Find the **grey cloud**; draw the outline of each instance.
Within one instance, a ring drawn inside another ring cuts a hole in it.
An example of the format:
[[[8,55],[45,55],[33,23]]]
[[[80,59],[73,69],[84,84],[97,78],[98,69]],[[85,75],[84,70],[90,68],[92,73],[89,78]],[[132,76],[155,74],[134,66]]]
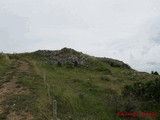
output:
[[[148,47],[143,47],[143,49],[141,53],[142,57],[144,55],[147,55],[149,52],[150,48]]]
[[[160,16],[160,6],[159,8],[160,1],[142,0],[136,0],[132,1],[124,0],[119,1],[115,0],[46,0],[13,0],[15,1],[8,0],[0,1],[0,5],[4,10],[0,12],[0,46],[1,50],[9,52],[18,51],[18,52],[29,51],[33,51],[39,49],[60,49],[63,47],[70,47],[83,52],[89,54],[96,56],[109,57],[119,59],[130,64],[134,68],[138,70],[148,71],[151,69],[157,69],[158,63],[160,59],[159,50],[160,52],[160,39],[159,41],[160,26],[159,22]],[[147,63],[153,61],[156,65],[149,64]]]
[[[160,62],[148,62],[145,64],[156,66],[154,65],[159,66],[160,66]]]
[[[5,11],[0,11],[0,45],[1,51],[8,52],[18,51],[19,50],[26,45],[26,43],[28,44],[27,40],[25,36],[26,33],[30,31],[29,30],[27,26],[27,19],[23,17],[18,16],[12,13]]]

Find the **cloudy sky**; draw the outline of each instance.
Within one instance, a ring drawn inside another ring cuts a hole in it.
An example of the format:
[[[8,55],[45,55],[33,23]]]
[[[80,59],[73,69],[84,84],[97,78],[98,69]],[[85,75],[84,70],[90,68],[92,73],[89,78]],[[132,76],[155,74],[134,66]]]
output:
[[[46,49],[53,50],[60,49],[64,47],[72,48],[94,56],[108,57],[118,59],[123,61],[129,64],[133,68],[137,70],[150,72],[152,70],[156,70],[160,72],[160,6],[160,0],[0,0],[0,51],[13,53],[14,52],[19,52],[34,51],[40,49]]]

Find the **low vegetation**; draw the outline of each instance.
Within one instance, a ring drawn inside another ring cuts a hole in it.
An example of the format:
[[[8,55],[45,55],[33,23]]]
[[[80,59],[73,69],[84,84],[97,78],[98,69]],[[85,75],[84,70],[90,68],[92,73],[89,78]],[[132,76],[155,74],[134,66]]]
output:
[[[135,119],[132,117],[121,117],[117,116],[117,112],[154,112],[159,113],[159,107],[154,107],[159,105],[159,95],[160,97],[159,88],[159,76],[152,75],[148,73],[138,72],[132,69],[126,64],[119,61],[114,60],[114,62],[103,60],[91,56],[85,55],[79,55],[84,53],[69,52],[70,54],[67,53],[67,57],[71,57],[70,59],[66,59],[60,62],[64,64],[59,65],[59,62],[51,62],[51,59],[46,59],[45,53],[41,51],[42,55],[36,52],[19,54],[14,55],[10,54],[6,59],[7,65],[0,64],[1,69],[4,71],[0,73],[2,77],[5,72],[4,68],[10,72],[14,66],[14,62],[18,66],[13,70],[14,72],[11,76],[17,76],[17,87],[22,87],[26,92],[29,91],[28,94],[10,95],[6,99],[6,101],[4,105],[8,105],[4,113],[0,114],[1,118],[8,117],[9,111],[13,106],[15,104],[13,111],[19,112],[25,110],[33,116],[32,120],[49,120],[53,119],[70,120],[114,120],[131,119]],[[19,63],[22,67],[25,63],[28,67],[28,71],[17,72],[17,70]],[[141,117],[137,116],[136,119],[149,120],[155,119],[159,120],[158,115],[154,117]],[[79,56],[86,57],[85,60],[80,58],[85,64],[80,65],[81,61],[75,62],[77,61],[76,56],[72,57],[72,53]],[[147,105],[151,104],[155,104],[149,108],[146,110]],[[67,48],[60,53],[66,54],[65,52]],[[1,79],[0,84],[5,85]],[[57,104],[57,110],[55,107],[55,100]],[[59,56],[62,58],[61,54],[56,54]],[[12,80],[12,77],[8,78],[8,79]],[[51,55],[50,58],[54,58]]]

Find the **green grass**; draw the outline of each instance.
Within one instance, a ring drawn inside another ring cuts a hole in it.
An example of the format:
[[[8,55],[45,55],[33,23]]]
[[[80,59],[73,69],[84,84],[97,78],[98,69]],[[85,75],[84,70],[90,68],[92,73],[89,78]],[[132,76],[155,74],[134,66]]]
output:
[[[46,82],[51,85],[51,94],[52,98],[57,100],[58,104],[58,116],[62,119],[66,119],[70,116],[73,119],[84,119],[88,120],[93,119],[98,120],[99,118],[103,119],[116,118],[116,113],[113,117],[112,114],[107,107],[107,102],[106,104],[107,99],[106,94],[110,94],[110,91],[112,91],[111,84],[114,85],[111,81],[109,85],[108,82],[104,81],[101,80],[101,76],[104,75],[104,70],[103,72],[95,71],[89,69],[77,68],[69,68],[71,69],[48,65],[42,64],[44,65],[38,66],[45,71],[47,80]]]
[[[11,67],[11,61],[7,55],[2,53],[0,53],[0,75],[2,75],[7,69]]]
[[[103,72],[95,71],[97,70],[78,68],[72,68],[60,67],[52,65],[49,65],[33,61],[32,62],[32,66],[37,73],[36,73],[40,77],[33,80],[24,81],[28,79],[24,77],[20,84],[33,90],[34,90],[37,96],[36,97],[37,104],[36,105],[40,115],[39,116],[44,119],[48,119],[53,116],[52,115],[52,106],[49,105],[49,101],[47,95],[47,91],[44,85],[43,78],[43,72],[45,72],[46,77],[46,81],[50,86],[51,98],[57,100],[58,104],[58,117],[62,119],[69,119],[70,116],[73,119],[91,119],[95,120],[99,118],[100,117],[104,118],[104,119],[109,117],[108,112],[109,111],[106,104],[106,94],[109,94],[110,88],[108,88],[102,87],[97,85],[97,82],[100,81],[101,77],[104,73],[104,70]],[[104,81],[102,81],[103,85]]]
[[[116,67],[112,67],[108,64],[98,61],[93,57],[89,57],[90,63],[90,67],[86,68],[78,67],[73,68],[61,67],[54,65],[45,64],[40,56],[33,53],[28,53],[24,54],[20,54],[15,56],[9,55],[12,60],[16,59],[20,60],[24,60],[28,62],[30,66],[30,73],[18,73],[18,79],[21,79],[16,83],[30,90],[30,95],[13,96],[9,99],[7,104],[12,105],[15,99],[16,103],[15,110],[23,109],[23,106],[27,106],[28,110],[31,111],[35,119],[36,120],[49,120],[53,118],[52,105],[49,104],[49,99],[43,78],[45,74],[46,79],[46,83],[51,86],[50,87],[51,100],[56,100],[58,105],[57,108],[57,113],[58,117],[62,120],[119,120],[123,119],[116,116],[116,112],[111,109],[108,104],[110,100],[108,96],[112,96],[114,92],[120,96],[124,86],[128,84],[132,84],[138,81],[144,82],[155,79],[156,76],[151,75],[146,73],[141,73],[131,69],[122,68]]]

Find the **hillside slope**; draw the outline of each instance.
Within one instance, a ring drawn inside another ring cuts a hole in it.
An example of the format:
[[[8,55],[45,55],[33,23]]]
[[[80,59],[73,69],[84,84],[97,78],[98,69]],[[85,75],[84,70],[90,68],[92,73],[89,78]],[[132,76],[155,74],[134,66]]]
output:
[[[50,120],[54,119],[69,120],[116,120],[127,119],[146,120],[159,119],[160,106],[155,97],[154,99],[138,99],[137,93],[135,96],[129,94],[135,89],[134,84],[140,83],[145,85],[152,81],[154,85],[149,88],[158,88],[159,83],[154,84],[155,79],[159,80],[159,76],[133,70],[130,66],[121,61],[108,58],[98,58],[81,53],[72,49],[64,48],[63,49],[54,51],[42,50],[30,53],[14,54],[0,54],[0,115],[0,119],[5,120]],[[133,117],[123,117],[117,116],[116,112],[130,112],[128,113],[136,112],[140,113],[145,112],[155,112],[156,116],[146,117],[139,116]],[[147,104],[151,106],[146,109]],[[145,94],[148,95],[147,89]],[[138,86],[137,89],[141,90]],[[134,89],[127,89],[132,88]]]

